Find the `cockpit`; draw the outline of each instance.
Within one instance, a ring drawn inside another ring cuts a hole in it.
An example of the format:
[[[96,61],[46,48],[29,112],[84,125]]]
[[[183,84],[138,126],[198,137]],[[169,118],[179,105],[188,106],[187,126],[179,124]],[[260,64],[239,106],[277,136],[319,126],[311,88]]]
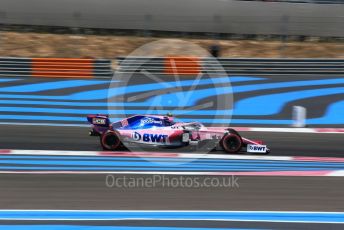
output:
[[[157,127],[162,127],[171,126],[176,122],[173,122],[173,117],[163,116],[152,116],[136,115],[125,119],[124,119],[118,122],[113,123],[113,128],[116,129],[120,128],[125,129],[147,129]]]

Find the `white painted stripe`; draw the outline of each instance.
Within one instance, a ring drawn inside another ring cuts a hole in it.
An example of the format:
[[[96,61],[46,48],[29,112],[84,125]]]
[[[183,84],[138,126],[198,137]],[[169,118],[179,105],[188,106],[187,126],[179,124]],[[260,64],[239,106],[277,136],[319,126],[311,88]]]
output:
[[[297,133],[314,133],[315,131],[314,129],[306,128],[250,128],[250,131],[261,132],[285,132],[290,133],[288,132]]]
[[[16,155],[39,156],[88,156],[111,157],[133,157],[152,158],[159,157],[174,158],[209,159],[239,160],[258,160],[281,161],[301,161],[324,162],[343,162],[343,158],[339,158],[317,157],[309,157],[287,156],[277,156],[255,155],[245,155],[223,154],[209,154],[177,153],[155,152],[114,152],[81,151],[49,150],[1,150],[0,148],[0,154],[7,155]]]
[[[299,160],[299,157],[278,156],[254,156],[219,154],[198,154],[176,153],[167,153],[137,152],[107,152],[85,151],[67,151],[45,150],[0,150],[0,154],[7,155],[40,156],[84,156],[120,157],[160,157],[183,158],[208,159],[248,160],[261,160],[284,161],[295,161]],[[86,171],[50,170],[35,171],[15,170],[17,171],[9,170],[2,170],[0,173],[5,174],[123,174],[146,175],[154,175],[158,174],[165,175],[207,175],[226,176],[230,175],[255,176],[344,176],[344,170],[334,170],[329,172],[327,171],[301,171],[291,172],[287,171],[265,172],[202,172],[178,171],[179,172],[171,171]],[[320,162],[327,162],[328,158],[325,157],[323,161],[321,157],[313,158],[315,157],[309,157],[309,161]],[[307,157],[302,157],[302,161],[307,160]],[[335,158],[331,158],[331,162],[335,162]]]
[[[147,152],[106,152],[88,151],[84,151],[46,150],[3,150],[5,155],[22,155],[45,156],[91,156],[114,157],[158,157],[181,158],[206,159],[212,159],[245,160],[260,160],[283,161],[303,161],[324,162],[336,162],[336,158],[331,158],[331,161],[329,161],[327,157],[302,157],[302,158],[295,156],[276,156],[254,155],[243,155],[221,154],[205,154],[181,153]],[[343,158],[338,158],[338,162],[342,162]],[[7,154],[6,151],[10,151]],[[1,155],[1,148],[0,153]]]
[[[100,156],[107,157],[105,156],[111,157],[111,154],[118,154],[118,158],[122,153],[124,158],[125,157],[173,157],[179,158],[212,159],[226,159],[241,160],[239,159],[246,160],[275,160],[286,161],[293,160],[293,157],[287,156],[261,156],[241,155],[219,154],[201,154],[179,153],[172,153],[150,152],[107,152],[85,151],[72,151],[40,150],[10,150],[10,152],[4,154],[13,155],[40,155],[45,156],[43,155],[50,156]]]
[[[240,155],[220,154],[189,154],[183,153],[185,154],[177,154],[182,158],[193,158],[212,159],[221,159],[246,160],[275,160],[286,161],[293,160],[293,157],[289,156],[269,156],[249,155]]]
[[[95,156],[99,155],[99,152],[91,151],[64,151],[46,150],[10,150],[10,155],[38,155],[57,156]]]
[[[273,132],[292,133],[313,133],[332,134],[330,133],[344,134],[344,128],[273,128],[255,127],[244,127],[243,126],[242,131],[263,132]],[[239,127],[237,131],[241,131]],[[234,127],[233,127],[234,129],[236,128]]]
[[[134,175],[176,175],[199,176],[262,176],[266,177],[267,176],[277,176],[281,177],[285,176],[290,177],[306,176],[313,177],[343,177],[344,173],[335,171],[315,175],[314,172],[318,171],[300,171],[300,175],[296,173],[292,174],[286,170],[284,175],[283,171],[271,172],[264,174],[260,174],[260,172],[195,172],[185,171],[187,172],[180,171],[174,172],[176,171],[0,171],[0,174],[48,174],[52,175],[56,174],[57,175],[61,174],[90,175],[97,175],[95,174],[101,175],[108,174],[121,175],[125,174]]]
[[[327,174],[326,176],[336,176],[343,177],[344,175],[344,170],[337,170],[333,171]]]

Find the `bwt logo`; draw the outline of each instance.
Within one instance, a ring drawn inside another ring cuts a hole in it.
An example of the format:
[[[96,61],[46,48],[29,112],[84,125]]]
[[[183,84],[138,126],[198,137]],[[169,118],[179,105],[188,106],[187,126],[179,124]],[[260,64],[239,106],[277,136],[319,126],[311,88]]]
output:
[[[132,134],[132,139],[136,141],[142,140],[141,139],[141,134],[140,134],[136,132],[135,132],[133,133]]]
[[[135,131],[132,135],[132,139],[136,141],[140,141],[141,140],[145,142],[166,142],[168,135],[158,134],[145,134],[141,135],[140,133],[136,132]]]
[[[266,147],[264,146],[254,146],[250,145],[249,148],[250,146],[250,150],[257,151],[264,151]]]

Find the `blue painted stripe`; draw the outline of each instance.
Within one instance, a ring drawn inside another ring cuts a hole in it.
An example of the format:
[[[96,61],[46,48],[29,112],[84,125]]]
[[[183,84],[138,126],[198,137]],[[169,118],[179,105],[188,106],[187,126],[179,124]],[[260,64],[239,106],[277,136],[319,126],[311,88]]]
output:
[[[162,167],[169,167],[175,169],[179,168],[184,169],[184,167],[195,169],[201,169],[205,168],[216,169],[229,169],[227,170],[236,169],[277,169],[281,167],[291,169],[297,169],[301,170],[306,169],[313,169],[318,170],[322,169],[337,170],[344,170],[344,164],[337,164],[307,163],[309,162],[303,163],[294,164],[291,162],[287,162],[291,164],[289,164],[276,162],[272,163],[250,163],[249,161],[246,163],[238,163],[234,162],[230,164],[231,163],[220,164],[220,163],[194,162],[190,163],[161,161],[148,161],[144,162],[136,161],[138,162],[130,161],[78,161],[56,160],[52,161],[46,160],[0,160],[1,165],[11,164],[20,165],[28,165],[51,166],[80,166],[93,167],[97,166],[116,167],[145,167],[148,169],[153,167],[157,168]]]
[[[71,114],[80,114],[84,115],[91,114],[108,114],[115,115],[138,114],[149,114],[153,113],[156,114],[165,115],[172,110],[152,110],[147,109],[143,110],[136,109],[138,110],[132,110],[128,109],[122,110],[100,110],[80,109],[76,109],[54,108],[40,108],[36,107],[32,108],[28,107],[0,107],[0,112],[8,112],[29,113],[27,112],[34,113],[51,113],[56,114],[60,113]],[[180,110],[177,109],[172,111],[174,115],[227,115],[227,116],[231,115],[232,110],[186,110],[188,109]]]
[[[107,171],[112,170],[135,170],[152,171],[156,170],[165,171],[297,171],[344,170],[344,162],[307,162],[301,161],[297,162],[291,161],[276,161],[252,160],[248,161],[240,160],[216,160],[212,161],[209,159],[193,159],[189,162],[175,159],[170,161],[165,158],[150,158],[149,161],[144,158],[140,158],[134,157],[130,158],[112,157],[112,159],[100,160],[96,158],[86,157],[80,160],[76,157],[58,157],[46,159],[47,157],[42,157],[41,159],[25,156],[9,159],[11,156],[0,157],[0,169],[7,170],[92,170],[103,170]]]
[[[147,161],[148,158],[151,161],[165,161],[169,162],[173,161],[180,162],[189,161],[198,162],[196,161],[221,163],[225,162],[234,163],[232,162],[244,163],[248,160],[227,159],[223,158],[224,159],[202,158],[192,158],[192,153],[189,158],[185,157],[181,158],[163,157],[150,157],[146,158],[142,157],[137,157],[131,156],[133,157],[110,156],[67,156],[37,155],[8,155],[0,155],[0,159],[41,159],[54,160],[58,159],[67,160],[103,160],[126,161]],[[250,159],[249,163],[250,162],[261,163],[267,162],[265,163],[272,163],[277,161],[275,160],[263,160],[265,159],[260,160]],[[304,163],[304,161],[291,161],[298,163]],[[333,164],[338,164],[338,162],[327,162]],[[313,162],[308,162],[311,163]]]
[[[107,108],[108,106],[117,107],[125,106],[128,107],[133,107],[142,106],[142,102],[126,102],[128,103],[120,102],[91,102],[85,102],[77,101],[73,102],[63,101],[50,101],[40,100],[36,101],[30,100],[0,100],[0,104],[21,105],[53,105],[79,107],[102,107]],[[171,109],[175,109],[177,107],[173,105],[164,105],[164,107],[171,107]]]
[[[309,124],[327,124],[330,122],[334,122],[337,124],[344,124],[344,100],[340,100],[342,101],[339,101],[330,105],[324,116],[320,118],[316,118],[308,119],[307,122]]]
[[[235,115],[264,115],[277,113],[285,103],[298,99],[308,97],[312,97],[343,93],[344,87],[301,91],[297,92],[291,92],[279,94],[266,95],[247,99],[238,102],[237,106],[234,111]],[[52,113],[56,114],[61,113],[70,113],[84,115],[92,113],[107,113],[107,110],[94,110],[90,109],[86,110],[75,109],[39,108],[11,107],[1,107],[0,111],[5,112],[21,112]],[[324,124],[344,124],[343,109],[344,105],[340,102],[332,104],[326,113],[323,117],[307,119],[307,123],[311,125]],[[204,123],[239,124],[253,124],[288,125],[292,124],[292,120],[264,119],[203,119],[201,118],[196,120]],[[267,87],[276,86],[276,84],[283,84],[289,86],[328,84],[342,83],[343,79],[327,79],[325,80],[319,80],[303,81],[276,83],[257,84],[241,86],[234,86],[236,92],[244,92],[248,89],[252,90],[252,86],[257,90]],[[24,115],[0,115],[0,119],[5,120],[32,120],[55,121],[67,121],[71,122],[84,123],[85,119],[82,117],[69,116],[63,117],[58,116]],[[91,102],[41,101],[1,100],[0,103],[10,104],[12,105],[16,103],[21,105],[26,104],[30,104],[35,105],[39,104],[73,106],[77,107],[84,106],[97,106],[105,106],[109,105],[105,102]],[[176,110],[175,115],[214,115],[216,111],[218,115],[230,115],[231,111],[229,110],[218,111],[206,110],[191,111],[185,114],[185,110]],[[110,111],[110,114],[140,114],[147,113],[147,110],[116,110]],[[145,102],[123,103],[111,103],[110,106],[141,106],[149,104],[152,99]],[[233,77],[232,82],[248,81],[255,80],[262,80],[265,78]],[[277,103],[265,103],[269,107],[262,109],[260,108],[258,99]],[[224,83],[229,81],[227,77],[217,79],[218,83]],[[154,111],[154,113],[164,114],[170,110]],[[24,96],[42,97],[38,95],[15,95],[19,97]],[[189,84],[195,80],[186,80],[183,84]],[[186,122],[195,120],[196,119],[181,119]],[[210,80],[204,79],[204,84],[209,83]],[[253,106],[249,111],[243,108]],[[141,86],[142,91],[142,85],[137,85],[133,87]],[[192,95],[192,100],[194,99],[194,95]],[[255,98],[256,102],[252,102]],[[168,105],[168,101],[164,103]],[[170,101],[171,105],[174,101]]]
[[[334,88],[314,89],[282,93],[265,95],[258,96],[245,99],[239,101],[235,103],[234,110],[234,115],[254,115],[258,116],[265,115],[271,115],[279,113],[282,109],[284,105],[290,102],[297,100],[315,97],[332,95],[337,94],[343,94],[344,98],[344,87],[336,87]]]
[[[314,80],[301,81],[287,82],[269,83],[259,84],[254,84],[241,86],[223,87],[214,88],[212,87],[208,89],[195,90],[191,92],[181,92],[171,93],[163,95],[159,95],[146,101],[141,103],[141,106],[161,106],[163,101],[168,103],[163,103],[164,105],[169,103],[174,105],[183,106],[195,106],[196,102],[200,100],[211,96],[232,93],[240,93],[261,90],[283,88],[293,87],[321,85],[334,84],[339,84],[344,83],[344,79],[339,78],[335,78],[336,79]],[[113,90],[109,92],[109,97],[119,96],[125,93],[133,93],[133,92],[125,90],[122,92],[116,90],[116,91]],[[181,102],[180,99],[183,99],[190,94],[190,99]],[[147,91],[151,90],[148,86]],[[164,88],[164,86],[160,86],[160,88]],[[143,84],[142,87],[146,87]]]
[[[188,97],[188,100],[180,101],[186,97],[186,92],[180,92],[172,93],[161,95],[156,96],[144,102],[146,106],[162,106],[162,102],[166,102],[178,106],[192,106],[196,105],[198,101],[216,95],[233,94],[248,92],[252,92],[260,90],[274,89],[278,89],[292,87],[308,86],[341,84],[344,83],[344,78],[335,78],[337,79],[315,80],[300,81],[288,82],[268,83],[262,84],[256,84],[240,86],[226,87],[219,87],[215,89],[214,88],[195,90],[190,93],[190,97]],[[316,96],[316,93],[313,94]]]
[[[63,106],[82,107],[102,107],[113,106],[117,106],[121,103],[117,103],[97,102],[77,102],[57,101],[46,101],[22,100],[0,100],[0,104],[20,105],[48,105]]]
[[[271,119],[210,119],[198,118],[196,119],[184,118],[182,119],[176,119],[176,121],[190,122],[195,121],[211,124],[257,124],[283,125],[291,125],[293,120],[281,119],[282,120],[276,119],[277,120]],[[82,123],[86,124],[86,117],[57,116],[47,116],[37,115],[39,116],[31,115],[23,115],[10,114],[6,115],[0,115],[0,120],[26,120],[49,121],[60,121],[81,122],[79,123],[74,123],[74,125],[78,125],[78,124]],[[339,120],[327,120],[329,119],[319,120],[307,119],[306,123],[310,125],[313,124],[343,124],[342,117],[338,117]]]
[[[253,92],[254,91],[272,89],[278,89],[294,87],[309,86],[331,85],[342,84],[344,83],[344,78],[336,78],[332,79],[312,80],[295,81],[289,82],[268,83],[262,84],[255,84],[240,86],[234,86],[233,89],[233,93]]]
[[[292,120],[281,119],[276,120],[270,119],[213,119],[201,118],[197,118],[198,123],[199,122],[211,124],[229,124],[227,125],[234,124],[274,124],[278,125],[282,124],[284,125],[288,125],[292,124]],[[184,118],[180,119],[175,119],[176,121],[191,122],[196,121],[196,119]],[[0,118],[1,120],[1,116],[0,114]]]
[[[134,157],[130,158],[112,157],[112,159],[105,159],[101,160],[96,157],[92,158],[89,157],[84,159],[76,159],[72,157],[58,158],[53,158],[45,159],[48,157],[35,158],[27,156],[29,157],[25,157],[8,159],[1,157],[0,160],[0,164],[14,164],[47,165],[62,165],[69,166],[67,165],[78,166],[135,166],[158,167],[170,166],[187,167],[199,167],[197,166],[206,167],[226,168],[241,167],[262,167],[266,168],[279,167],[308,167],[340,169],[344,169],[344,162],[323,162],[291,161],[285,161],[247,160],[249,161],[241,160],[224,160],[196,159],[185,158],[187,159],[178,158],[170,159],[154,157],[156,158],[146,158]]]
[[[240,165],[261,164],[285,166],[301,166],[305,165],[312,166],[316,165],[317,166],[340,167],[344,167],[344,162],[308,162],[304,161],[272,160],[264,160],[266,159],[256,160],[252,159],[248,160],[225,159],[199,158],[184,158],[156,157],[132,157],[96,156],[59,156],[41,155],[37,156],[31,155],[0,155],[0,159],[13,160],[19,159],[24,160],[45,160],[49,161],[60,160],[64,160],[72,162],[78,160],[82,160],[86,162],[90,160],[99,161],[106,161],[133,162],[142,162],[165,163],[196,163],[217,164],[221,165],[227,163],[225,164],[234,165],[232,164]]]
[[[167,89],[190,86],[190,87],[194,84],[200,85],[219,84],[226,84],[230,83],[252,81],[261,80],[265,80],[265,78],[252,77],[240,76],[233,76],[229,77],[227,76],[225,77],[220,77],[216,78],[204,79],[196,80],[198,79],[188,80],[184,80],[176,82],[166,82],[166,81],[159,83],[152,83],[136,85],[130,85],[122,87],[118,87],[102,90],[97,90],[85,92],[82,92],[70,95],[71,97],[76,98],[86,98],[89,100],[98,100],[125,95],[126,94],[144,92],[156,90]],[[210,88],[214,89],[214,86],[210,87]]]
[[[248,211],[244,212],[236,211],[160,211],[82,211],[75,210],[71,211],[62,210],[60,211],[54,210],[39,210],[35,211],[17,210],[0,210],[0,219],[15,220],[109,220],[132,219],[155,220],[176,220],[180,219],[187,220],[203,220],[226,221],[240,221],[287,222],[325,223],[344,223],[344,212],[282,212],[278,211],[274,212],[259,211]]]
[[[179,158],[151,157],[151,158],[111,156],[47,156],[13,155],[0,155],[0,170],[42,170],[59,171],[63,170],[78,171],[128,171],[132,170],[149,171],[160,171],[203,172],[207,171],[218,172],[227,172],[231,171],[238,172],[251,171],[255,172],[270,171],[308,171],[331,170],[344,170],[344,162],[318,162],[294,161],[256,160],[215,159],[197,158]]]
[[[0,88],[0,92],[7,92],[26,93],[37,92],[49,90],[53,90],[60,89],[77,87],[95,85],[104,84],[109,83],[109,81],[99,80],[65,80],[63,81],[59,81],[47,82],[30,84],[26,84],[15,86],[4,87]]]
[[[65,121],[78,122],[82,122],[86,123],[86,118],[84,117],[78,117],[52,116],[36,116],[18,115],[0,115],[0,119],[5,120],[37,120],[42,121],[40,120],[58,121]]]
[[[75,225],[0,225],[0,230],[4,229],[5,230],[116,230],[120,229],[127,230],[259,230],[256,228],[203,228],[183,227],[157,227],[147,226],[143,227],[139,226],[131,227],[133,226],[95,226]]]
[[[181,119],[175,119],[177,120],[187,122],[196,121],[204,123],[213,124],[229,124],[227,125],[234,124],[248,124],[275,125],[289,125],[293,124],[293,120],[283,119],[231,119],[212,119],[198,118],[196,119],[185,118]],[[308,119],[306,120],[306,124],[311,125],[319,124],[323,124],[336,125],[336,124],[341,125],[343,124],[343,117],[339,117],[335,115],[332,119]],[[335,113],[342,114],[342,112],[334,111],[333,112]]]
[[[71,113],[83,115],[101,113],[108,113],[108,110],[86,110],[68,109],[46,108],[36,108],[14,107],[0,107],[0,111],[7,112],[21,112],[28,113],[26,112],[47,113]],[[341,101],[330,106],[329,111],[321,118],[312,118],[307,120],[307,124],[344,124],[344,102]],[[287,125],[292,124],[292,120],[254,119],[214,119],[198,118],[197,121],[205,123],[239,124],[283,124]],[[16,114],[14,115],[0,115],[0,119],[7,120],[40,120],[59,121],[63,121],[86,122],[86,118],[82,117],[58,116],[25,115],[20,115]],[[214,114],[212,110],[198,110],[194,111],[180,110],[173,111],[175,115],[230,115],[231,111],[216,111],[218,114]],[[145,110],[131,110],[116,110],[110,111],[110,114],[144,114],[148,112]],[[182,119],[176,119],[176,121],[180,121],[187,122],[194,121],[196,119],[184,118]],[[157,114],[166,114],[170,110],[153,111]],[[112,120],[115,121],[116,117]]]
[[[264,78],[248,77],[226,77],[210,79],[202,79],[198,82],[197,80],[188,80],[177,82],[172,82],[156,83],[135,85],[120,87],[112,88],[112,90],[105,89],[85,91],[85,92],[74,93],[69,95],[58,96],[36,95],[20,95],[0,94],[1,98],[26,99],[38,99],[61,100],[80,100],[82,101],[107,99],[109,97],[119,96],[124,94],[142,92],[156,90],[172,88],[179,87],[190,86],[195,83],[199,85],[217,84],[235,82],[241,82],[255,80],[264,80]]]
[[[251,167],[247,168],[243,167],[231,167],[233,168],[225,167],[221,168],[207,167],[195,167],[191,168],[173,167],[168,167],[164,166],[156,167],[120,167],[88,166],[75,166],[70,166],[0,166],[0,170],[7,171],[54,171],[58,172],[63,171],[73,171],[78,172],[82,171],[91,172],[100,172],[98,171],[107,172],[112,172],[131,171],[154,172],[191,172],[228,172],[268,172],[291,171],[309,172],[314,171],[325,171],[336,170],[331,168],[318,168],[314,167],[312,168],[290,167],[275,167],[265,168]]]
[[[340,87],[338,88],[319,89],[313,90],[308,90],[261,96],[245,99],[237,102],[235,106],[234,115],[272,115],[279,112],[285,104],[294,100],[302,99],[316,96],[320,96],[336,94],[344,94],[344,87]],[[128,109],[124,110],[97,110],[83,109],[85,110],[77,109],[53,108],[42,108],[12,107],[0,107],[0,111],[5,112],[24,112],[53,113],[64,113],[83,114],[83,115],[100,113],[105,114],[110,114],[114,115],[119,114],[123,115],[128,114],[141,114],[152,113],[152,111],[139,109],[135,110]],[[174,115],[231,115],[231,110],[186,110],[173,110]],[[336,112],[331,111],[331,119],[327,119],[334,121],[344,119],[341,113],[343,104],[339,103],[339,108],[335,107],[330,108]],[[161,115],[170,112],[170,110],[154,110],[153,114],[159,114]]]
[[[14,78],[0,78],[0,82],[8,82],[20,80],[22,79]]]
[[[183,106],[193,106],[200,100],[217,94],[219,95],[228,93],[232,93],[232,88],[230,87],[220,87],[215,89],[211,89],[195,90],[190,93],[190,99],[183,102],[179,99],[185,98],[186,94],[185,92],[181,92],[162,95],[157,96],[144,102],[113,103],[111,106],[176,106],[174,105]],[[108,95],[107,89],[101,90],[102,93],[91,91],[78,93],[69,95],[59,96],[26,95],[16,95],[4,94],[0,97],[7,98],[15,98],[38,99],[65,100],[85,100],[106,99],[107,95],[111,97],[114,96],[118,96],[125,93],[131,93],[144,90],[151,90],[164,88],[165,86],[153,84],[153,88],[146,85],[129,86],[125,88],[116,88],[116,90],[110,90],[109,95]],[[235,93],[252,91],[275,88],[281,88],[298,86],[319,85],[344,83],[344,79],[327,79],[325,80],[301,81],[277,83],[257,84],[245,86],[234,86],[233,91]],[[106,103],[92,103],[94,104],[88,106],[106,106]],[[218,82],[228,81],[228,78],[223,79],[219,78]],[[102,97],[94,97],[91,95],[97,95],[98,93]],[[52,102],[47,102],[47,104],[52,104]],[[65,104],[69,102],[61,102]],[[86,107],[89,104],[85,104]],[[175,86],[175,82],[173,86]],[[317,96],[315,92],[315,96]]]

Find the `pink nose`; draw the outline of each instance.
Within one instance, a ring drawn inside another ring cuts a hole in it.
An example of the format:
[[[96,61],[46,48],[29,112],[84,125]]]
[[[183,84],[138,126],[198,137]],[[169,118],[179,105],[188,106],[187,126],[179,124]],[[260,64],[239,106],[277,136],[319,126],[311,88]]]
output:
[[[255,143],[262,145],[264,144],[262,140],[253,140],[253,142],[257,142]]]

